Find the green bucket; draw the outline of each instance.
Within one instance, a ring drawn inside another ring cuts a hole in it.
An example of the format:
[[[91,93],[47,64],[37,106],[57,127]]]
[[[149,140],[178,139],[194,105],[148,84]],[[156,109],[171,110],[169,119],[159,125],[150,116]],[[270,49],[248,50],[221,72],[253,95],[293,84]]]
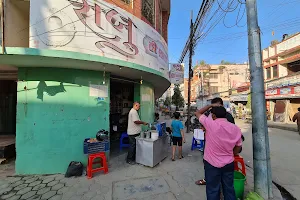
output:
[[[244,189],[246,178],[241,172],[235,171],[234,172],[234,187],[237,200],[238,199],[242,199],[240,200],[244,199]]]

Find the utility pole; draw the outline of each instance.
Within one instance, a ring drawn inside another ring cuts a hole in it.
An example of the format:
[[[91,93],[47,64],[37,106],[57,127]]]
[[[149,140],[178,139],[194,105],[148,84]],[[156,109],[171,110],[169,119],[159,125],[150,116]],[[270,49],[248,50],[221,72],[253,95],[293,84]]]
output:
[[[2,42],[1,46],[2,44],[2,54],[4,54],[5,50],[4,43],[5,45],[4,32],[4,0],[1,0],[0,4],[1,2],[1,26],[0,24],[2,32],[1,34],[2,34],[1,36]]]
[[[190,122],[191,115],[190,111],[191,97],[191,86],[192,64],[193,46],[194,39],[193,36],[193,11],[191,11],[191,15],[190,30],[190,37],[189,52],[190,50],[189,57],[189,69],[188,86],[188,108],[187,125],[187,133],[191,132],[190,131],[190,127],[191,121]]]
[[[201,93],[201,99],[202,103],[201,104],[203,108],[204,106],[204,82],[203,78],[204,80],[203,74],[203,70],[201,69],[200,68],[201,72],[201,91],[202,95]]]
[[[272,176],[271,171],[270,156],[269,141],[267,124],[266,111],[266,105],[264,87],[264,82],[262,62],[261,46],[260,29],[258,25],[257,12],[257,7],[256,0],[246,0],[247,17],[248,35],[248,50],[250,66],[251,93],[252,121],[253,149],[254,171],[254,190],[264,199],[269,199],[273,197],[272,188]]]

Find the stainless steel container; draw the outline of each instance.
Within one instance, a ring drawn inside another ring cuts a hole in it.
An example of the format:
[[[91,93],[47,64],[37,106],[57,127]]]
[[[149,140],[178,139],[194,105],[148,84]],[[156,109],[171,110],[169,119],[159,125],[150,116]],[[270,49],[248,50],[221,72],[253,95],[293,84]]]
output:
[[[168,134],[158,138],[157,140],[141,138],[137,137],[136,140],[136,162],[143,165],[151,167],[155,166],[168,156],[169,143],[169,138]]]

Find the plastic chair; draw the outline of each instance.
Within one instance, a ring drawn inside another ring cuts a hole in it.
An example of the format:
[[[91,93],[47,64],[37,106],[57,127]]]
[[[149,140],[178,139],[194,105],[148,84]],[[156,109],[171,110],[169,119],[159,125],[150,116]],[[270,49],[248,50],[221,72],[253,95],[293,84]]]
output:
[[[126,138],[128,138],[128,136],[127,132],[123,132],[121,135],[120,139],[120,143],[119,147],[121,151],[123,147],[129,147],[129,144],[124,143],[123,140]]]
[[[246,168],[243,157],[239,155],[235,156],[234,157],[234,170],[237,171],[241,172],[245,177],[246,175]]]
[[[156,127],[156,129],[159,134],[159,136],[162,136],[162,128],[161,124],[157,124]]]
[[[88,155],[88,159],[87,172],[87,178],[90,179],[92,178],[92,174],[100,171],[104,171],[105,174],[109,173],[108,172],[108,168],[106,158],[106,156],[104,152],[99,152],[101,153],[97,153]],[[100,164],[101,167],[93,169],[93,164]],[[100,158],[100,162],[94,161],[96,158]]]
[[[202,151],[203,151],[204,145],[204,140],[198,140],[193,137],[191,149],[192,151],[196,148]],[[198,143],[199,142],[201,143]]]

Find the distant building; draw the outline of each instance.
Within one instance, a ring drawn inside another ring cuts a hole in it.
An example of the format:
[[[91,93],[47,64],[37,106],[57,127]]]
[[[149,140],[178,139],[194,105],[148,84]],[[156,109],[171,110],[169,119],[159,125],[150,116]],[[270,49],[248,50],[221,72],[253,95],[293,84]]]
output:
[[[196,102],[198,98],[198,100],[206,102],[206,101],[216,97],[221,97],[225,99],[225,100],[229,100],[230,91],[234,88],[237,88],[244,85],[247,82],[249,82],[249,75],[248,64],[238,64],[230,65],[214,64],[212,65],[198,65],[194,68],[194,72],[191,84],[191,102]],[[185,99],[187,102],[188,96],[188,79],[186,78],[184,83],[185,93]],[[203,93],[202,95],[201,82],[201,74],[203,74]]]
[[[298,107],[300,107],[300,32],[291,36],[284,35],[283,41],[276,43],[273,42],[273,44],[262,51],[264,71],[267,109],[271,112],[271,119],[275,121],[285,122],[289,121],[296,112]]]

